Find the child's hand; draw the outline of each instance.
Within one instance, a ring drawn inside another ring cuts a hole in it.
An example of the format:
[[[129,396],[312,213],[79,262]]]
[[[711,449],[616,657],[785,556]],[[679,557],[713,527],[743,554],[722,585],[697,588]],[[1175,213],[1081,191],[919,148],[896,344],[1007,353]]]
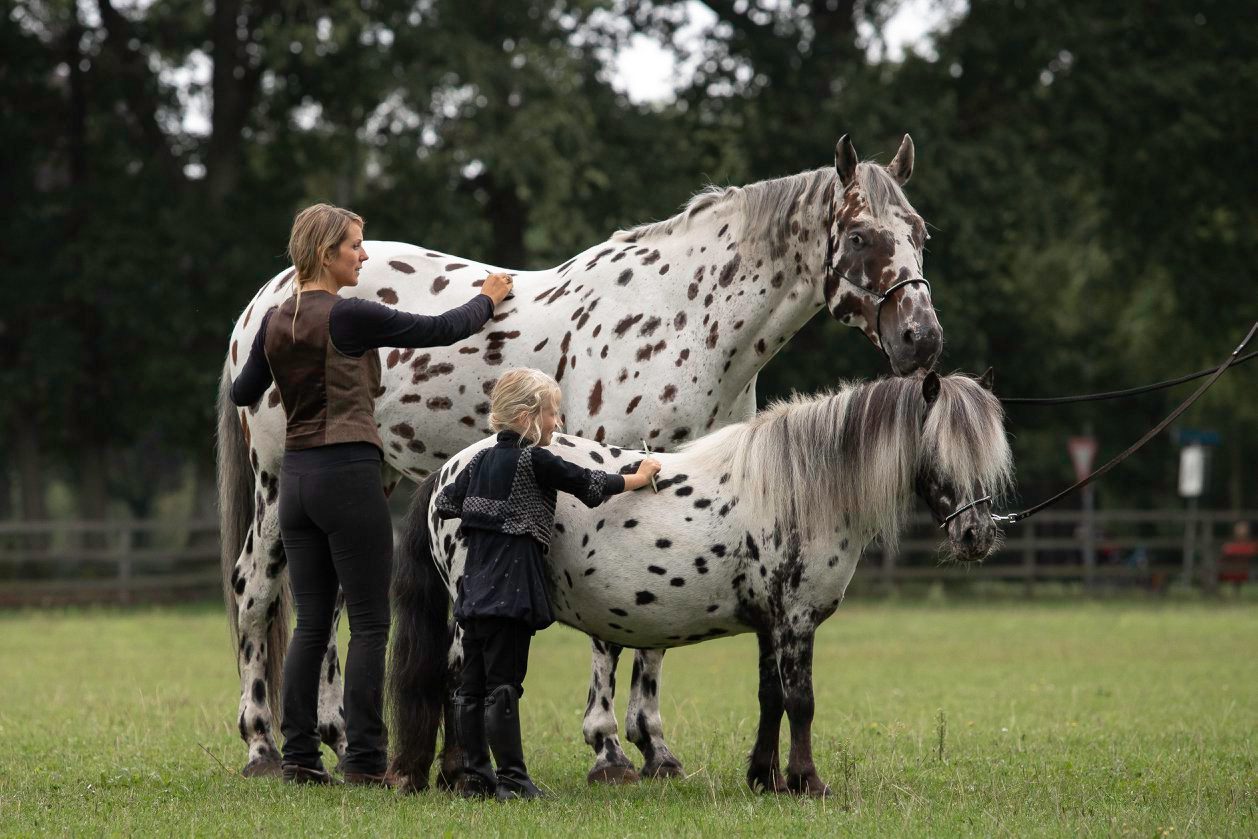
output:
[[[635,474],[645,480],[648,480],[659,472],[661,468],[661,464],[656,459],[647,456],[640,464]]]

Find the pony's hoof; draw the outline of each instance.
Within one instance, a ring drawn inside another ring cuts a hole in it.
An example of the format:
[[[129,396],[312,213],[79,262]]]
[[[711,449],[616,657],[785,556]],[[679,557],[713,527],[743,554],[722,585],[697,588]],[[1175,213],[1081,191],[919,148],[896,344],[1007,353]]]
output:
[[[749,773],[747,780],[748,785],[752,791],[764,794],[783,794],[791,791],[780,772],[775,772],[764,774],[759,773],[753,774]]]
[[[273,757],[260,757],[252,759],[241,771],[241,776],[248,778],[275,777],[282,777],[281,762]]]
[[[674,759],[670,760],[661,761],[657,763],[644,765],[641,771],[641,777],[654,779],[677,778],[684,777],[684,772],[680,763]]]
[[[419,785],[412,783],[411,778],[408,776],[399,778],[395,786],[396,795],[417,795],[423,792],[427,789],[427,784]]]
[[[436,788],[444,792],[456,792],[464,773],[461,769],[450,769],[442,768],[437,773],[435,781]]]
[[[597,765],[587,774],[587,783],[592,784],[600,784],[619,785],[640,782],[640,777],[637,771],[631,766],[609,765]]]
[[[792,793],[818,798],[825,798],[831,794],[831,788],[816,775],[796,775],[792,774],[788,778],[786,785]]]

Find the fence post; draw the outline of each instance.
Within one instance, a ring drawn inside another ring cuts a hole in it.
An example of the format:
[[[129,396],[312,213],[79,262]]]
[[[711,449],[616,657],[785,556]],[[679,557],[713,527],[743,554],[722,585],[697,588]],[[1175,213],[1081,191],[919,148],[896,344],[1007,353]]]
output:
[[[118,571],[119,591],[118,595],[120,603],[127,605],[131,603],[132,566],[133,530],[126,523],[122,523],[119,530],[119,564]]]
[[[1027,521],[1023,544],[1024,595],[1029,599],[1033,596],[1036,559],[1035,522]]]
[[[1214,519],[1207,515],[1202,517],[1200,525],[1201,529],[1202,583],[1204,593],[1211,596],[1218,595],[1218,577],[1217,558],[1213,543],[1213,535]]]
[[[882,578],[884,592],[889,595],[894,593],[896,589],[895,580],[896,555],[894,551],[885,548],[883,549]]]

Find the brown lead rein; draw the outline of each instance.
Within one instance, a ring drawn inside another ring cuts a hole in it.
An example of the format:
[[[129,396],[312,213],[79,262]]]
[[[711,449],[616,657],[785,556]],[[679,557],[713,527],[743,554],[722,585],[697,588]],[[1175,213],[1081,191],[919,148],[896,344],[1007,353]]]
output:
[[[1109,471],[1143,446],[1163,430],[1189,407],[1231,366],[1235,364],[1237,358],[1258,331],[1258,321],[1256,321],[1241,342],[1217,368],[1214,372],[1187,400],[1182,403],[1157,425],[1134,444],[1088,476],[1043,502],[1020,512],[1003,515],[993,514],[992,518],[998,523],[1016,523],[1055,503],[1073,492],[1089,484]],[[975,501],[956,510],[948,519],[952,518],[980,501]]]

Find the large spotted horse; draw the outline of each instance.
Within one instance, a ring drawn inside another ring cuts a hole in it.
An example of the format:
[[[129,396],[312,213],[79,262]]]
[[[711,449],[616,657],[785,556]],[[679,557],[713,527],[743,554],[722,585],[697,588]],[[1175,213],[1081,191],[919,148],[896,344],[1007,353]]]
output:
[[[709,434],[659,458],[662,465],[657,492],[627,493],[590,510],[568,495],[560,498],[545,572],[556,619],[595,638],[595,645],[660,650],[753,631],[759,640],[760,721],[746,776],[753,789],[823,795],[828,790],[816,771],[811,750],[813,638],[816,628],[838,608],[864,548],[875,537],[893,544],[915,490],[946,528],[949,553],[959,561],[981,560],[997,543],[989,496],[999,498],[1011,485],[1011,460],[1000,403],[983,383],[964,376],[938,377],[933,371],[920,378],[891,378],[841,387],[836,392],[772,405],[750,420]],[[389,695],[395,709],[394,768],[412,789],[425,787],[446,692],[447,605],[459,585],[467,553],[458,522],[438,519],[434,497],[490,438],[457,453],[450,464],[420,485],[406,529],[393,581],[396,629]],[[550,448],[568,460],[589,468],[630,472],[644,453],[560,434]],[[629,716],[658,714],[659,684],[650,675],[636,674],[641,697]],[[609,714],[615,695],[610,672],[596,678],[587,698],[587,719],[596,707]],[[448,784],[461,772],[458,751],[447,740],[440,774]],[[789,719],[790,749],[784,777],[779,767],[778,738],[783,710]]]
[[[386,490],[404,476],[418,481],[460,449],[487,434],[488,394],[500,370],[525,364],[552,372],[564,389],[563,421],[574,433],[601,441],[648,440],[653,449],[671,447],[754,413],[756,373],[821,306],[845,324],[860,328],[899,375],[930,368],[940,351],[942,334],[921,269],[926,226],[900,190],[913,170],[914,148],[907,134],[888,166],[859,160],[846,136],[837,145],[835,166],[741,187],[708,188],[670,220],[625,230],[551,270],[515,273],[515,299],[502,305],[482,332],[452,348],[381,350],[383,374],[375,413],[384,445]],[[238,411],[227,399],[228,382],[239,373],[263,314],[291,293],[292,270],[268,280],[237,320],[222,374],[218,406],[219,476],[223,579],[240,675],[239,730],[249,749],[245,776],[278,772],[274,713],[288,630],[288,608],[277,506],[285,417],[274,387],[256,405]],[[469,298],[492,267],[397,242],[367,242],[369,259],[352,294],[420,313],[442,311]],[[341,756],[346,745],[335,629],[329,641],[319,704],[320,736]],[[586,729],[590,743],[602,743],[601,766],[613,760],[623,777],[629,765],[616,740],[613,717]],[[596,645],[594,674],[613,669],[618,648]],[[640,653],[635,663],[644,673],[658,673],[661,652]],[[663,749],[652,771],[678,771],[680,765]]]

